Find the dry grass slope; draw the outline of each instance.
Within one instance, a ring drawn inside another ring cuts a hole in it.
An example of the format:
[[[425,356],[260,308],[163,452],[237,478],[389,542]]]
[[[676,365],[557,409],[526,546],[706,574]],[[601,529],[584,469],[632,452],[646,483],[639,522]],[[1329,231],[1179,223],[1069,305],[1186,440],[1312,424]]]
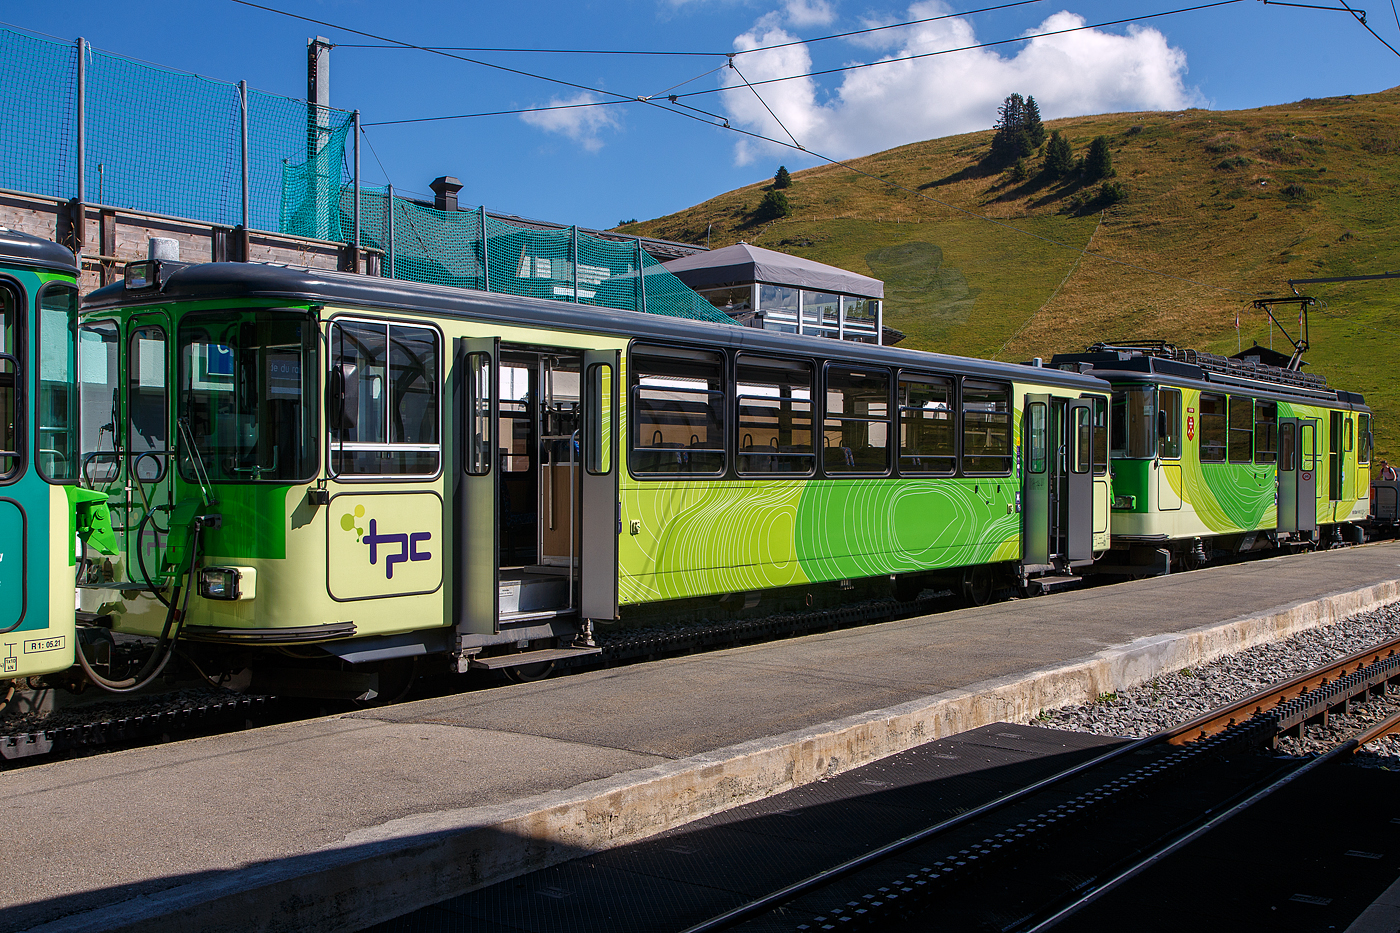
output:
[[[981,168],[991,131],[920,142],[851,161],[874,179],[832,165],[793,173],[792,216],[763,225],[751,221],[770,179],[723,194],[681,212],[621,229],[678,240],[702,243],[709,224],[714,247],[745,241],[881,277],[887,284],[887,323],[908,333],[907,346],[1015,361],[1079,348],[1099,339],[1152,338],[1224,353],[1254,342],[1288,349],[1250,304],[1254,298],[1288,294],[1287,279],[1400,271],[1400,87],[1377,94],[1332,98],[1250,110],[1126,113],[1050,121],[1082,156],[1094,136],[1107,135],[1125,200],[1104,208],[1092,199],[1097,186],[1041,177],[1039,156],[1028,161],[1032,177],[1019,183]],[[1363,392],[1380,413],[1376,438],[1383,457],[1400,458],[1400,390],[1391,371],[1400,281],[1307,287],[1325,303],[1311,313],[1311,366],[1338,386]]]

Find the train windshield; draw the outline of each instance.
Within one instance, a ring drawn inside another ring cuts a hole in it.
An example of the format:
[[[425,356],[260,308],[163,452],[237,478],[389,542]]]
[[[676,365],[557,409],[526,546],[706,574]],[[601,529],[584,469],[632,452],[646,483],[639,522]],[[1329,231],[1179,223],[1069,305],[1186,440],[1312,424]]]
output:
[[[1112,395],[1110,436],[1112,440],[1111,458],[1117,459],[1153,457],[1157,449],[1154,427],[1156,419],[1156,389],[1152,385],[1115,390]]]
[[[316,472],[317,451],[314,436],[316,423],[315,384],[317,369],[317,330],[314,318],[304,311],[256,311],[195,313],[185,317],[179,329],[179,359],[178,448],[181,474],[189,481],[198,482],[200,467],[213,482],[308,481]]]

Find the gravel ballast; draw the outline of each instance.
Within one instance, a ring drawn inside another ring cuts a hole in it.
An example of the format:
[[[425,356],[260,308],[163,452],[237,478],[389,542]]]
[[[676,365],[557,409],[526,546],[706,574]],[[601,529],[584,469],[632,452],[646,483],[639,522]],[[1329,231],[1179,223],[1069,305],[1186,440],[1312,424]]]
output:
[[[1096,702],[1042,712],[1033,724],[1064,730],[1111,736],[1145,737],[1180,724],[1314,668],[1400,636],[1400,602],[1271,644],[1254,647],[1203,666],[1163,675],[1146,684],[1100,697]],[[1279,741],[1279,752],[1294,755],[1316,754],[1400,709],[1400,692],[1365,704],[1354,705],[1351,714],[1331,714],[1328,726],[1309,726],[1303,739],[1286,738]],[[1400,737],[1390,736],[1369,744],[1357,757],[1359,764],[1400,769]]]

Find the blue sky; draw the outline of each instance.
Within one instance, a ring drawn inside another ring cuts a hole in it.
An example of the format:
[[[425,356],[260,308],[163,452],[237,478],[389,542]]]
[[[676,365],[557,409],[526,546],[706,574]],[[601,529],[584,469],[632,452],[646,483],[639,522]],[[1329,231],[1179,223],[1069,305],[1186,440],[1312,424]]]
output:
[[[67,40],[82,35],[100,49],[277,93],[305,96],[305,39],[318,33],[332,39],[332,105],[361,110],[369,143],[361,158],[366,182],[427,194],[429,180],[446,173],[463,180],[462,203],[594,228],[658,216],[771,175],[780,163],[795,171],[819,160],[637,102],[529,114],[376,126],[387,121],[642,96],[707,91],[680,101],[761,135],[796,138],[807,150],[849,158],[925,138],[990,127],[1000,100],[1013,91],[1036,96],[1046,116],[1191,106],[1233,109],[1384,89],[1400,84],[1400,59],[1344,12],[1302,9],[1250,0],[1124,25],[796,80],[716,92],[726,86],[1138,16],[1196,5],[1188,0],[1039,0],[1007,9],[735,57],[738,72],[726,68],[726,53],[998,5],[998,0],[654,0],[370,3],[363,0],[283,0],[281,10],[425,46],[710,52],[707,56],[580,55],[462,51],[455,54],[560,79],[572,88],[419,51],[354,47],[376,41],[223,0],[148,1],[135,8],[81,1],[8,6],[0,19]],[[1399,49],[1400,29],[1391,0],[1365,0],[1369,25]]]

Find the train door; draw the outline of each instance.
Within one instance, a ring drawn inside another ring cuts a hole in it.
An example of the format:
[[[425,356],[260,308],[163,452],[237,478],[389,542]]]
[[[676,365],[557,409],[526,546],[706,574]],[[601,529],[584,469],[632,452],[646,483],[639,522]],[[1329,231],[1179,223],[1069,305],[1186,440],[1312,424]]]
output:
[[[1318,488],[1317,469],[1319,465],[1317,436],[1318,424],[1317,420],[1300,420],[1298,431],[1297,516],[1298,531],[1315,532],[1317,527],[1317,510]]]
[[[621,527],[617,446],[619,352],[610,351],[587,351],[584,356],[584,372],[582,448],[583,470],[580,477],[581,509],[580,610],[583,618],[609,620],[617,618],[617,565],[618,543]]]
[[[1049,565],[1053,548],[1052,544],[1053,524],[1052,489],[1055,472],[1052,463],[1050,440],[1050,397],[1046,395],[1027,395],[1024,416],[1023,444],[1025,463],[1023,521],[1023,561],[1028,565]]]
[[[1299,510],[1297,449],[1299,423],[1297,419],[1281,418],[1279,424],[1277,475],[1277,531],[1291,533],[1298,531],[1298,514]]]
[[[456,617],[459,631],[485,635],[498,631],[498,591],[501,544],[498,520],[502,469],[495,456],[500,409],[499,390],[499,338],[468,338],[459,342],[455,362],[457,403],[453,406],[460,418],[455,504]]]
[[[1065,405],[1064,456],[1064,497],[1066,554],[1071,562],[1093,561],[1093,424],[1091,399],[1077,399]]]
[[[165,549],[165,529],[157,515],[172,503],[172,486],[170,420],[167,393],[172,381],[169,371],[169,326],[164,314],[135,315],[127,324],[123,342],[126,360],[124,447],[128,480],[124,489],[119,530],[126,533],[122,542],[125,579],[151,584]]]
[[[1345,415],[1340,411],[1330,411],[1329,416],[1329,439],[1327,459],[1328,471],[1328,499],[1331,505],[1329,515],[1335,519],[1336,513],[1336,504],[1344,498],[1345,474],[1345,461],[1346,445],[1344,439]]]

